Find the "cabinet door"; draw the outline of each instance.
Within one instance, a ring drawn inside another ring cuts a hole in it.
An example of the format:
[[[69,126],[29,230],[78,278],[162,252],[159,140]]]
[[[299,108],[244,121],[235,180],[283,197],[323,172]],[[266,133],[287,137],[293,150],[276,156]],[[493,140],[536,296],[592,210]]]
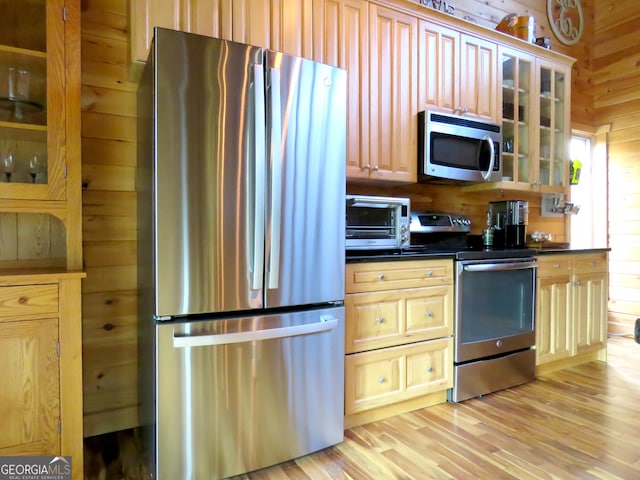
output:
[[[389,180],[414,183],[417,179],[417,18],[374,4],[370,4],[370,157],[371,179]]]
[[[461,74],[460,91],[460,106],[467,115],[496,122],[498,122],[497,63],[497,44],[469,35],[461,34],[460,69]]]
[[[345,353],[351,353],[400,344],[404,342],[404,330],[405,316],[403,291],[388,291],[345,295],[345,314],[346,318],[345,337]]]
[[[132,61],[146,62],[153,37],[153,29],[155,26],[173,29],[180,29],[181,25],[181,0],[135,0],[130,2],[131,56]]]
[[[368,3],[363,0],[313,0],[313,33],[314,39],[313,54],[314,60],[343,68],[348,71],[347,120],[347,161],[346,172],[348,178],[369,178],[369,169],[365,168],[369,161],[369,139],[368,135],[369,121],[369,55],[368,32]]]
[[[452,112],[460,105],[459,92],[459,59],[460,33],[453,30],[421,19],[419,23],[418,76],[418,110],[425,110],[431,108],[438,108]]]
[[[66,106],[65,61],[65,27],[61,12],[64,6],[64,0],[53,0],[45,2],[31,2],[25,1],[5,2],[0,24],[0,116],[0,199],[66,200],[65,176]],[[30,23],[24,23],[27,17]]]
[[[272,27],[273,41],[270,48],[288,54],[311,59],[313,57],[312,52],[313,33],[312,26],[312,0],[272,0]]]
[[[238,42],[266,48],[274,48],[274,42],[272,38],[272,33],[271,24],[273,20],[272,13],[269,2],[250,0],[226,0],[231,2],[231,40]],[[225,18],[223,19],[223,31],[227,30]]]
[[[498,50],[499,54],[499,76],[501,83],[503,142],[503,180],[522,184],[522,190],[530,189],[533,183],[532,150],[536,143],[532,140],[534,132],[531,121],[531,103],[535,98],[533,91],[535,76],[535,57],[506,47],[500,46]]]
[[[539,278],[537,282],[536,342],[536,366],[549,362],[569,357],[573,354],[572,344],[573,344],[571,309],[571,293],[570,284],[571,280],[569,275]]]
[[[595,272],[590,274],[583,274],[575,275],[574,282],[573,320],[575,325],[575,340],[577,353],[581,353],[599,349],[605,347],[607,330],[607,303],[608,299],[607,280],[607,273]]]
[[[0,431],[0,455],[60,455],[60,440],[58,431],[60,415],[59,406],[59,367],[57,351],[58,337],[58,319],[46,319],[0,322],[0,363],[3,367],[3,378],[0,393],[0,411],[3,421],[3,427]]]
[[[540,192],[563,193],[568,186],[569,164],[570,114],[570,68],[538,59],[537,82],[538,117],[536,122],[538,126],[538,156],[536,180],[540,187]]]

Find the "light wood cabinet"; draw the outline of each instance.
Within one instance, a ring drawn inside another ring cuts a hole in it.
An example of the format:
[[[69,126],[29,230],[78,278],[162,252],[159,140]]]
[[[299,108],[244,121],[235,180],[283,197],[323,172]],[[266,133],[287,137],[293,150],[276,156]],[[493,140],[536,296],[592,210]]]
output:
[[[453,385],[453,263],[451,259],[411,261],[356,263],[346,265],[345,398],[346,425],[352,426],[402,412],[446,401],[446,390]]]
[[[606,348],[608,284],[608,254],[603,253],[544,255],[538,258],[536,342],[536,365],[547,365],[567,366],[567,362],[578,363],[591,360],[594,353],[597,359]]]
[[[456,113],[475,118],[497,121],[499,103],[497,86],[497,45],[490,41],[466,34],[452,28],[420,18],[419,22],[418,87],[418,96],[419,110],[438,109],[451,113]]]
[[[369,162],[369,116],[368,112],[369,96],[369,43],[368,2],[364,0],[313,0],[314,60],[342,68],[347,70],[347,139],[346,171],[349,178],[369,178],[369,170],[363,167]]]
[[[378,407],[382,407],[419,396],[448,389],[452,387],[452,375],[449,371],[453,362],[452,341],[450,337],[350,355],[345,358],[345,412],[347,416]]]
[[[536,325],[536,364],[542,364],[570,357],[573,353],[573,329],[571,315],[571,286],[572,264],[571,257],[563,255],[550,257],[546,256],[538,257]]]
[[[370,149],[368,162],[361,166],[371,180],[387,180],[411,183],[417,182],[417,72],[418,26],[416,17],[386,7],[371,3],[369,7],[369,40],[370,44],[369,71],[370,98],[369,105],[369,129]]]
[[[0,391],[0,410],[3,414],[4,428],[0,432],[0,455],[30,455],[73,456],[73,479],[82,479],[83,447],[82,442],[82,394],[80,288],[81,273],[44,272],[37,274],[0,274],[0,361],[4,367],[3,387]]]
[[[79,53],[80,11],[79,2],[59,0],[46,1],[17,1],[7,4],[0,22],[0,120],[0,223],[4,247],[0,253],[0,269],[3,263],[14,267],[30,263],[56,265],[62,267],[79,268],[82,262],[81,247],[80,131],[79,126],[80,104],[80,60]],[[41,233],[50,229],[51,217],[63,227],[56,230],[56,240],[63,248],[50,248],[49,238]],[[29,249],[34,255],[26,254]]]
[[[78,271],[82,266],[80,143],[80,2],[68,0],[17,0],[3,3],[0,34],[0,205],[0,361],[5,368],[3,386],[0,390],[0,409],[6,426],[0,433],[0,455],[32,455],[73,456],[73,478],[82,478],[82,365],[80,281],[84,274]]]
[[[497,122],[499,118],[499,108],[497,90],[497,43],[463,33],[461,37],[460,60],[460,108],[465,115]]]
[[[569,144],[571,132],[570,125],[570,109],[571,65],[563,64],[539,57],[536,62],[536,95],[534,100],[535,124],[534,139],[538,142],[536,151],[537,155],[537,161],[532,163],[535,167],[533,180],[538,187],[537,190],[543,193],[565,193],[569,187]]]
[[[608,275],[607,254],[585,254],[576,256],[573,280],[574,286],[573,310],[575,325],[575,335],[576,353],[579,354],[604,348],[606,346],[607,330]]]
[[[460,32],[439,24],[420,19],[419,24],[418,81],[418,99],[419,111],[434,108],[452,112],[460,107],[460,70],[459,66],[460,50]]]
[[[570,98],[571,66],[574,60],[567,57],[552,59],[522,51],[516,48],[501,45],[498,49],[499,65],[500,102],[502,106],[501,120],[503,128],[503,181],[464,187],[464,191],[490,190],[494,189],[523,191],[541,193],[568,193],[569,183]]]
[[[312,58],[313,41],[312,16],[313,7],[312,0],[281,0],[272,2],[249,0],[219,0],[214,2],[205,0],[133,0],[130,4],[131,62],[146,62],[153,37],[153,27],[156,26],[200,34],[272,49],[292,55]]]

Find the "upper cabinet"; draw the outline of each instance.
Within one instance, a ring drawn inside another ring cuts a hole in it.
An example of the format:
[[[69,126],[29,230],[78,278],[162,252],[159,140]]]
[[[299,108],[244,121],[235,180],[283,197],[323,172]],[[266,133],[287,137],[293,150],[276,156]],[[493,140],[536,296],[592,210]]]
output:
[[[0,222],[0,233],[4,239],[0,259],[8,268],[51,266],[75,269],[82,267],[81,244],[80,129],[80,2],[60,0],[16,0],[3,3],[0,33],[0,169],[0,211],[4,221]]]
[[[476,118],[494,121],[498,121],[497,72],[497,44],[470,35],[462,34],[456,30],[421,18],[419,22],[418,85],[418,102],[420,111],[432,108]]]
[[[524,191],[540,193],[566,193],[569,186],[570,96],[572,58],[548,59],[543,49],[539,56],[517,49],[502,45],[498,48],[499,62],[498,78],[500,86],[499,97],[502,107],[501,121],[503,129],[503,182],[465,186],[466,191],[498,189]]]
[[[27,199],[32,200],[66,200],[65,172],[65,68],[63,0],[47,1],[15,1],[4,5],[3,18],[3,27],[0,31],[0,169],[0,198],[7,200]]]
[[[531,185],[534,174],[532,158],[535,151],[535,145],[532,139],[534,135],[532,117],[532,99],[535,94],[534,88],[535,76],[535,58],[507,47],[500,46],[499,51],[499,73],[501,79],[503,154],[503,180],[522,184],[520,188],[527,189]]]
[[[347,156],[347,180],[368,180],[413,183],[417,181],[417,112],[432,109],[503,124],[505,141],[504,162],[504,181],[462,187],[466,190],[507,189],[541,192],[556,192],[567,187],[568,166],[570,58],[435,11],[418,3],[383,0],[285,0],[258,2],[254,0],[137,0],[131,2],[132,61],[145,62],[155,25],[261,46],[341,67],[348,71]]]
[[[312,12],[314,8],[312,0],[281,0],[277,2],[257,2],[253,0],[221,0],[213,2],[209,0],[137,0],[131,2],[131,62],[146,62],[155,26],[185,31],[272,49],[293,55],[311,58],[313,45]]]
[[[497,46],[494,42],[463,33],[461,37],[460,62],[461,75],[460,80],[460,105],[457,112],[464,115],[497,122],[499,118],[498,110],[497,84]]]
[[[420,110],[435,108],[452,112],[460,107],[460,70],[459,66],[460,50],[460,33],[452,29],[420,18],[418,28],[419,43],[418,58],[418,104]]]
[[[347,70],[348,91],[347,120],[347,176],[351,178],[368,178],[370,170],[363,168],[369,161],[369,118],[368,113],[369,91],[369,45],[368,2],[364,0],[313,0],[313,29],[314,33],[313,60],[325,63]]]
[[[417,18],[388,8],[371,3],[369,8],[370,22],[369,34],[370,38],[370,69],[369,132],[370,144],[369,161],[361,166],[371,179],[400,181],[409,183],[417,181],[417,36],[418,31]]]
[[[538,144],[537,181],[541,192],[554,192],[563,193],[569,186],[569,158],[570,124],[570,67],[545,60],[541,58],[537,60],[536,108],[536,120]]]

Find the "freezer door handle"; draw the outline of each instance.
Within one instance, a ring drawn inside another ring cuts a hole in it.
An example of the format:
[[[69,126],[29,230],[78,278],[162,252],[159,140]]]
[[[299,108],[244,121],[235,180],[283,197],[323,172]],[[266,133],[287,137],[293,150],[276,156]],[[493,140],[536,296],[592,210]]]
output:
[[[254,69],[255,133],[255,174],[254,179],[255,183],[253,203],[254,212],[253,245],[251,268],[252,279],[251,286],[252,290],[260,290],[263,286],[264,270],[263,272],[264,258],[265,212],[264,204],[266,181],[266,138],[264,84],[264,67],[260,64],[255,64]]]
[[[277,289],[279,282],[280,248],[281,215],[282,205],[282,132],[281,107],[280,70],[276,68],[269,69],[270,91],[271,130],[270,134],[271,186],[270,253],[267,289]]]
[[[174,348],[186,348],[204,346],[211,346],[232,344],[283,338],[303,335],[320,333],[332,330],[338,326],[338,319],[330,315],[321,315],[319,322],[307,324],[262,330],[220,334],[186,335],[174,334],[173,339],[173,344]]]

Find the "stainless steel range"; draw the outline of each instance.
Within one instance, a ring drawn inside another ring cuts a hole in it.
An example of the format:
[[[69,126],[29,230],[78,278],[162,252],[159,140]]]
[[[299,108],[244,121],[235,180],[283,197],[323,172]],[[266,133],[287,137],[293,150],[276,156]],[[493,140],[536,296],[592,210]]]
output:
[[[455,294],[456,301],[454,335],[454,388],[449,392],[448,399],[452,402],[458,402],[530,381],[535,378],[535,285],[537,263],[534,250],[524,249],[483,249],[480,239],[470,235],[471,221],[467,216],[437,212],[412,211],[411,216],[410,230],[411,236],[410,252],[447,252],[455,255],[456,271]]]

